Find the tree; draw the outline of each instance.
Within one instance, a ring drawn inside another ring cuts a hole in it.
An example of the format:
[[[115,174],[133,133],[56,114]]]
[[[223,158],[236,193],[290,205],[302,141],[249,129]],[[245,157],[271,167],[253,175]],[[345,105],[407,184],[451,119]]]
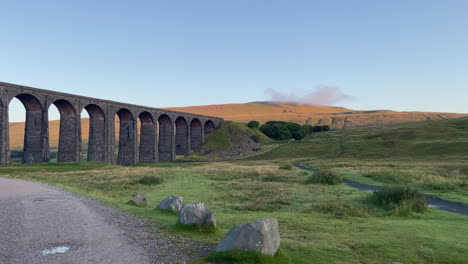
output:
[[[270,138],[276,139],[277,138],[277,134],[273,125],[266,123],[267,124],[263,124],[260,128],[260,131]]]
[[[276,138],[281,140],[285,140],[293,138],[291,133],[287,128],[287,127],[281,124],[275,124],[273,127],[275,128],[273,129],[277,131],[277,136]]]
[[[260,125],[258,121],[253,120],[249,122],[248,122],[247,126],[250,128],[259,128]]]

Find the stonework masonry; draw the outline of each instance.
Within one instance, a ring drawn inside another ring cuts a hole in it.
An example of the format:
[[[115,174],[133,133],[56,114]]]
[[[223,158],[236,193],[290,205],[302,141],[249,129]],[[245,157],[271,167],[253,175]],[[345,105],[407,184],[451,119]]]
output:
[[[192,114],[117,102],[40,89],[7,83],[0,82],[0,164],[6,164],[10,163],[8,106],[13,98],[19,99],[23,104],[26,110],[26,120],[22,163],[41,163],[50,161],[48,111],[50,106],[54,104],[60,112],[60,121],[59,140],[57,158],[57,162],[73,162],[82,160],[81,113],[84,108],[90,117],[89,136],[87,160],[128,165],[144,162],[173,161],[177,155],[188,155],[192,152],[199,150],[204,142],[205,135],[212,132],[223,120],[222,118]],[[115,131],[114,118],[116,114],[120,119],[119,142],[117,147],[115,143]],[[138,120],[142,121],[139,133],[137,128]]]

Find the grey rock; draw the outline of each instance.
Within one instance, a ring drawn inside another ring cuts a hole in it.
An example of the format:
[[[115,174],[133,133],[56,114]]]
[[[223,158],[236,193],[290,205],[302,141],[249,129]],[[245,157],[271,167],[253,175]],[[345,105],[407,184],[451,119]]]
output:
[[[178,222],[186,225],[197,224],[205,224],[211,226],[216,226],[216,220],[214,214],[208,209],[204,203],[192,203],[183,205],[179,212],[178,218]]]
[[[241,250],[255,251],[271,256],[275,255],[280,245],[280,236],[278,228],[278,222],[276,218],[266,218],[264,219],[260,219],[254,222],[242,225],[238,225],[231,229],[217,246],[214,251],[223,252],[221,251]]]
[[[133,196],[129,202],[132,204],[138,205],[141,206],[145,206],[147,203],[147,201],[144,195],[139,193]]]
[[[184,199],[181,197],[173,196],[171,195],[166,198],[159,203],[159,208],[169,210],[176,212],[179,212],[183,205],[182,200]]]

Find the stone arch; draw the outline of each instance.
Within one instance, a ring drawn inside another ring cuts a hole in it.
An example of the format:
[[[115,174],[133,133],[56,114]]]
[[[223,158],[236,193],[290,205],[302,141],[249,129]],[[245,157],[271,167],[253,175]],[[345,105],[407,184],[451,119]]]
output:
[[[32,163],[49,162],[48,125],[48,120],[47,111],[44,111],[44,107],[40,102],[38,98],[30,94],[24,93],[15,96],[23,105],[26,110],[26,117],[22,163]]]
[[[213,121],[209,120],[208,120],[205,122],[204,129],[205,134],[209,134],[213,132],[215,128]]]
[[[201,121],[197,118],[195,118],[191,121],[190,128],[191,134],[190,132],[191,145],[192,151],[197,151],[201,148],[203,139],[202,134],[202,128]]]
[[[57,159],[58,162],[72,162],[80,160],[80,141],[79,143],[80,120],[79,116],[77,116],[75,107],[68,101],[63,99],[60,99],[53,102],[59,111],[60,115],[60,120],[59,139]]]
[[[144,110],[138,117],[141,123],[140,130],[140,135],[139,158],[139,162],[156,162],[156,126],[152,115],[148,112]]]
[[[105,162],[105,127],[105,115],[103,109],[99,106],[95,104],[87,104],[84,108],[87,112],[89,116],[89,135],[88,139],[87,160],[90,161],[94,161]]]
[[[189,154],[189,137],[188,123],[184,117],[183,116],[179,116],[175,121],[175,125],[176,131],[175,139],[176,155],[184,155],[184,156]]]
[[[158,118],[159,130],[159,142],[158,146],[159,158],[160,161],[172,161],[175,157],[173,140],[174,132],[173,123],[171,118],[167,114],[163,114]]]
[[[136,163],[136,123],[133,115],[131,111],[125,108],[121,108],[116,114],[117,114],[120,120],[119,139],[119,145],[118,150],[117,163],[121,165],[132,165]]]

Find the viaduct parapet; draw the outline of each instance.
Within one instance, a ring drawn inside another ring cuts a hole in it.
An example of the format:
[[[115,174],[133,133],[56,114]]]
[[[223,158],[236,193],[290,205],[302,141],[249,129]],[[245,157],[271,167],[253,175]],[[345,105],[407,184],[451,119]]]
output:
[[[89,116],[89,136],[87,156],[87,161],[96,161],[126,165],[131,165],[142,162],[174,161],[177,155],[187,155],[199,149],[204,143],[205,135],[210,133],[224,120],[221,118],[173,111],[99,99],[0,82],[0,164],[10,164],[9,124],[8,107],[13,98],[20,99],[26,110],[26,120],[22,163],[37,163],[50,162],[48,109],[53,103],[60,112],[60,123],[58,151],[57,158],[58,162],[73,162],[82,160],[81,113],[84,108]],[[118,148],[115,141],[115,115],[119,116],[120,122]],[[138,132],[138,119],[142,123]]]

